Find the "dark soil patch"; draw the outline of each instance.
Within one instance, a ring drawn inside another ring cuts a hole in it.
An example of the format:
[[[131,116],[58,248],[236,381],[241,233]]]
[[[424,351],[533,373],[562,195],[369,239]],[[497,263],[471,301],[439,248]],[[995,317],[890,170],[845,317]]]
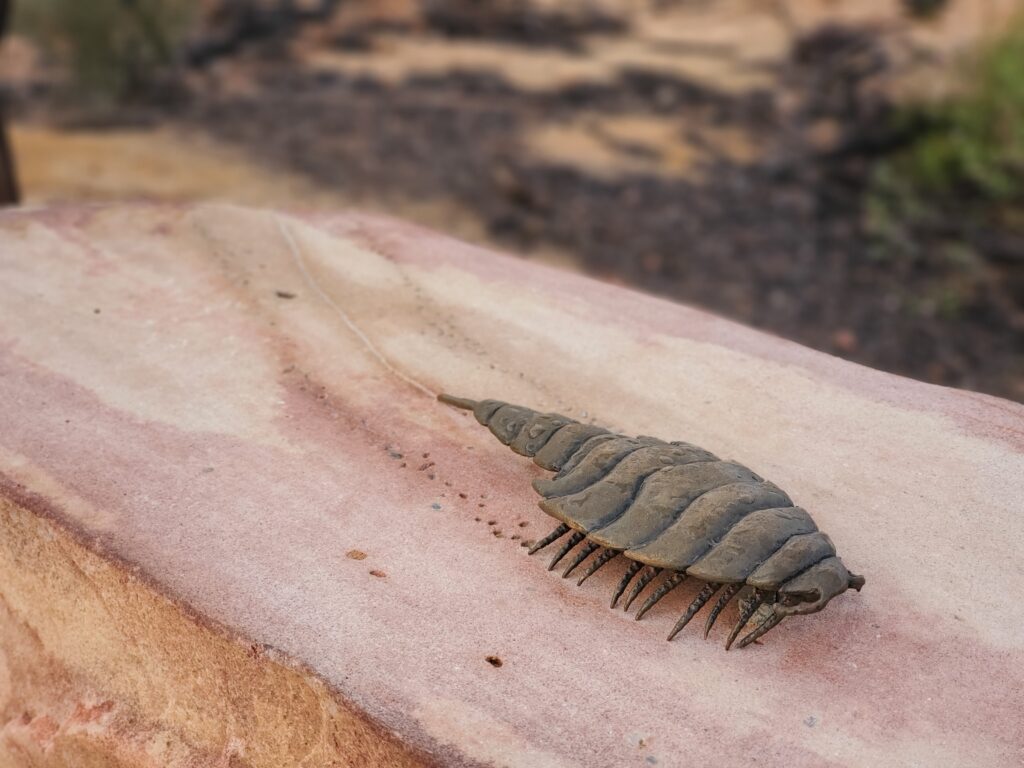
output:
[[[428,0],[423,5],[423,20],[429,28],[452,37],[482,38],[535,46],[554,47],[571,50],[578,49],[581,35],[600,33],[622,33],[628,28],[624,18],[593,8],[576,9],[572,13],[555,9],[539,10],[528,3],[505,0],[492,0],[483,3],[478,0]]]

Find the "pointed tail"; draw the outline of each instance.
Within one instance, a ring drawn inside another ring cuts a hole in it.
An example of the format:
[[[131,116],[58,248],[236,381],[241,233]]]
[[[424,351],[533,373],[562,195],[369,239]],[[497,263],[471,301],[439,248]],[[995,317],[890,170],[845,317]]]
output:
[[[453,407],[465,410],[473,411],[479,403],[470,399],[458,397],[443,393],[437,396],[438,401]]]

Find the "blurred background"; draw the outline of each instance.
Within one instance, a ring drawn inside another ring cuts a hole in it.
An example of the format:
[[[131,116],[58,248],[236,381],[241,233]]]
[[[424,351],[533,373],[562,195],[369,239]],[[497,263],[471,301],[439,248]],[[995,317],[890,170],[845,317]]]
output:
[[[0,51],[0,97],[8,135],[0,144],[0,199],[28,204],[121,200],[189,201],[210,199],[305,210],[355,206],[412,220],[447,233],[691,304],[873,367],[1024,401],[1024,18],[1021,3],[994,0],[197,0],[0,0],[0,16],[10,19]]]

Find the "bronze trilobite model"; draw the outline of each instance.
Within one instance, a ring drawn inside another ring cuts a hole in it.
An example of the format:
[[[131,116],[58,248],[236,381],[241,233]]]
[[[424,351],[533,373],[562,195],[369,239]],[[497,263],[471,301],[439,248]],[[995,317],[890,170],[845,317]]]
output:
[[[582,543],[564,571],[566,577],[594,553],[578,584],[620,554],[631,561],[611,600],[612,608],[635,577],[636,581],[626,600],[625,610],[663,570],[669,573],[635,614],[638,620],[665,595],[689,577],[707,582],[668,635],[670,641],[710,599],[719,595],[705,622],[705,638],[728,601],[739,595],[739,619],[726,641],[727,650],[754,615],[759,614],[758,624],[738,642],[741,648],[763,636],[788,616],[819,612],[832,598],[851,588],[860,590],[866,580],[846,570],[830,540],[803,509],[795,506],[785,493],[750,470],[690,444],[645,437],[630,438],[556,414],[548,414],[494,400],[475,401],[440,394],[441,402],[472,412],[502,442],[556,476],[534,480],[534,488],[544,497],[539,506],[561,524],[530,548],[530,555],[569,534],[550,563],[549,570]]]

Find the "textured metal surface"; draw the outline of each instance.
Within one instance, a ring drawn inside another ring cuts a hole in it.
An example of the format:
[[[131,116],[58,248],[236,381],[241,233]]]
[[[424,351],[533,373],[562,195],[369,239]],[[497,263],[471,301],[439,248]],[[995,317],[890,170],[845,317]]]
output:
[[[745,585],[753,590],[725,644],[728,650],[762,603],[770,607],[738,645],[742,648],[763,636],[789,615],[815,613],[847,589],[861,590],[865,579],[847,572],[828,537],[821,533],[807,512],[795,506],[786,494],[742,465],[721,460],[703,449],[681,442],[667,443],[651,437],[628,438],[556,414],[544,413],[494,400],[477,401],[441,394],[439,401],[470,412],[501,441],[555,474],[554,478],[536,480],[533,487],[544,497],[539,506],[561,524],[529,550],[531,554],[566,536],[548,567],[550,571],[575,548],[576,552],[563,572],[564,578],[598,551],[579,583],[618,553],[633,561],[613,595],[612,607],[639,572],[624,606],[626,610],[665,569],[670,573],[636,611],[637,621],[689,576],[707,582],[668,635],[670,641],[724,585]],[[740,590],[728,588],[712,609],[705,630],[705,638],[719,613]],[[555,449],[544,452],[548,444],[557,440]]]

